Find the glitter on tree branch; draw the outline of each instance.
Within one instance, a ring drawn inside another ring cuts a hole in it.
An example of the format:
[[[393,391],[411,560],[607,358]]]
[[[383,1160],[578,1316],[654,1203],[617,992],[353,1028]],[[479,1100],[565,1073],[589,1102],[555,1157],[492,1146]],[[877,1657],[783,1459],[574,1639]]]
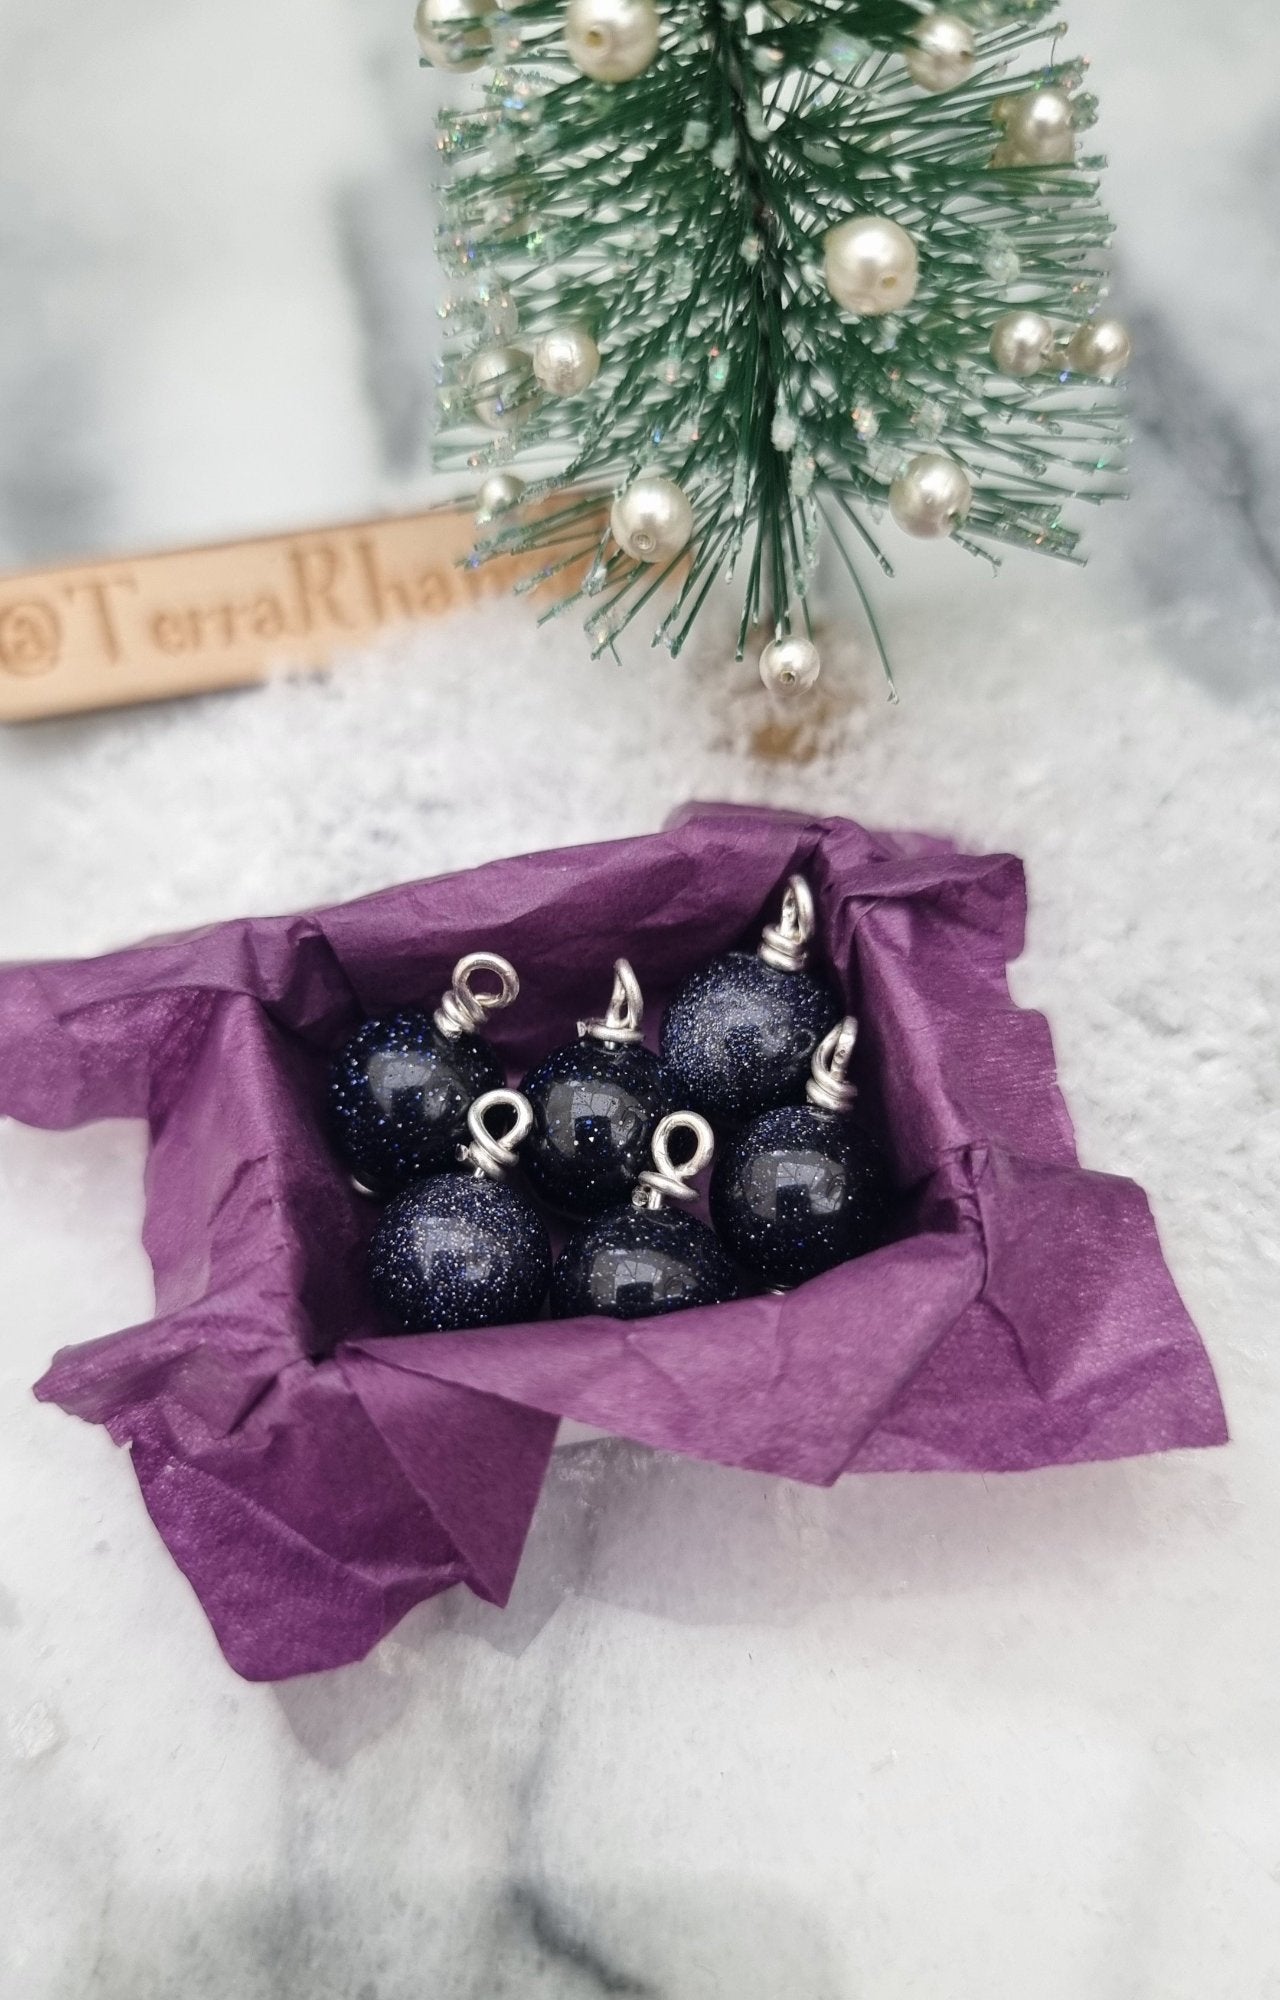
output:
[[[598,655],[643,607],[656,602],[659,640],[678,653],[718,577],[736,577],[742,596],[737,655],[762,619],[775,639],[765,670],[782,686],[816,676],[807,598],[827,534],[876,626],[864,571],[893,571],[881,540],[885,514],[910,535],[951,539],[994,562],[1003,544],[1079,559],[1071,506],[1117,493],[1126,433],[1114,380],[1128,360],[1128,334],[1104,309],[1110,224],[1096,197],[1100,159],[1081,150],[1096,110],[1079,61],[1061,60],[1043,0],[973,0],[943,14],[900,0],[672,0],[530,0],[513,13],[486,11],[485,0],[420,0],[417,29],[426,56],[451,69],[495,63],[477,108],[443,113],[438,146],[451,167],[440,248],[451,274],[441,404],[441,461],[480,474],[477,556],[545,550],[535,582],[563,574],[566,594],[546,616],[579,604]]]

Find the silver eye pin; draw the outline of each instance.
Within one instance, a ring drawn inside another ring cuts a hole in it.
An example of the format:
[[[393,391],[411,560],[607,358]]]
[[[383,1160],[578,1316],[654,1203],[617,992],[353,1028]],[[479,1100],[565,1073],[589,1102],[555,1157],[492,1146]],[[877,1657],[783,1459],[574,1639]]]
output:
[[[846,1016],[819,1043],[812,1060],[812,1073],[806,1088],[807,1101],[817,1108],[837,1113],[845,1113],[852,1109],[857,1097],[857,1087],[847,1080],[847,1072],[857,1039],[858,1023],[854,1016]]]
[[[781,972],[798,972],[804,970],[808,963],[809,947],[815,931],[815,911],[812,892],[805,877],[797,873],[788,878],[780,920],[764,929],[758,955],[767,964]]]
[[[632,1197],[634,1207],[654,1211],[661,1209],[665,1201],[689,1202],[697,1198],[697,1190],[691,1183],[711,1162],[715,1149],[714,1133],[708,1122],[697,1113],[680,1111],[664,1116],[655,1130],[651,1146],[652,1167],[642,1171]],[[671,1158],[671,1141],[680,1132],[693,1134],[694,1149],[689,1159],[677,1165]]]
[[[490,1013],[506,1008],[519,996],[520,986],[518,975],[508,960],[494,953],[476,952],[463,957],[454,968],[451,987],[442,998],[434,1014],[434,1023],[441,1033],[451,1038],[478,1033]],[[475,991],[474,978],[482,973],[492,976],[498,983],[497,992]]]
[[[467,1120],[470,1141],[458,1148],[458,1161],[472,1169],[476,1178],[501,1181],[518,1165],[518,1150],[533,1129],[534,1113],[528,1099],[518,1092],[506,1089],[497,1089],[481,1094],[468,1109]],[[513,1113],[511,1122],[499,1135],[490,1129],[491,1116],[500,1110]]]
[[[639,1043],[643,1033],[644,1003],[639,982],[629,962],[621,958],[615,962],[613,990],[608,1008],[603,1018],[578,1021],[578,1034],[605,1043],[618,1045]]]

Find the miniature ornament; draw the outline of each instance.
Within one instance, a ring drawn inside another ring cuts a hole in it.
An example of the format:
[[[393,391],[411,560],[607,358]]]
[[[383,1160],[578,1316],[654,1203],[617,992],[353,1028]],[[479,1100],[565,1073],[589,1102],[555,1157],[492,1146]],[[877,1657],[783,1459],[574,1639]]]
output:
[[[422,56],[433,66],[457,73],[467,73],[481,67],[489,57],[492,42],[484,19],[491,10],[487,0],[419,0],[415,17],[415,29]]]
[[[846,1017],[826,1036],[815,1053],[805,1103],[768,1110],[731,1141],[717,1163],[710,1190],[711,1216],[720,1238],[737,1262],[774,1289],[787,1289],[879,1246],[886,1238],[892,1207],[887,1163],[879,1147],[849,1119],[857,1092],[846,1076],[858,1029],[854,1017]]]
[[[479,1095],[503,1085],[504,1070],[492,1048],[477,1032],[488,1014],[511,1004],[519,994],[518,974],[504,958],[481,951],[464,957],[454,969],[453,984],[433,1014],[415,1007],[366,1022],[340,1050],[331,1067],[328,1090],[329,1120],[335,1143],[361,1193],[388,1196],[416,1179],[449,1167],[466,1132],[468,1108]],[[498,980],[496,992],[476,992],[474,982],[483,973]]]
[[[541,336],[535,345],[532,360],[534,374],[539,384],[547,393],[560,397],[578,395],[594,381],[600,366],[600,353],[593,336],[582,327],[566,327],[553,330]]]
[[[518,1149],[533,1127],[532,1109],[519,1093],[499,1088],[480,1095],[466,1114],[470,1142],[458,1148],[456,1169],[429,1175],[400,1192],[383,1213],[369,1248],[369,1277],[377,1305],[405,1332],[432,1332],[508,1324],[536,1317],[545,1298],[551,1275],[551,1248],[545,1225],[532,1201],[505,1178],[518,1163]],[[507,1129],[496,1136],[490,1124],[497,1114],[510,1114]]]
[[[788,881],[780,923],[766,927],[758,953],[733,950],[688,978],[668,1006],[659,1040],[671,1095],[717,1122],[739,1123],[801,1094],[816,1045],[840,1016],[840,1004],[828,984],[806,970],[815,921],[812,894],[803,876],[793,875]]]
[[[1022,94],[1007,96],[997,101],[993,114],[1003,128],[1004,136],[997,149],[994,165],[1056,165],[1073,163],[1075,155],[1075,127],[1071,99],[1064,90],[1048,86]]]
[[[938,11],[928,14],[912,31],[912,43],[903,54],[907,69],[914,83],[931,94],[952,89],[969,80],[974,71],[976,44],[973,32],[966,22],[953,15]]]
[[[626,83],[643,73],[656,57],[659,41],[659,14],[652,0],[569,0],[564,25],[565,41],[570,60],[586,77],[608,84]]]
[[[1119,319],[1101,318],[1086,322],[1073,333],[1066,346],[1066,360],[1075,373],[1110,382],[1126,369],[1132,357],[1132,339],[1128,329]]]
[[[542,1060],[524,1079],[521,1088],[533,1108],[534,1128],[523,1157],[526,1175],[535,1192],[554,1210],[581,1219],[626,1201],[647,1163],[654,1131],[669,1102],[659,1059],[642,1043],[643,999],[632,967],[622,958],[616,962],[612,999],[605,1018],[579,1023],[579,1039]]]
[[[790,696],[807,691],[815,685],[821,674],[821,657],[813,642],[801,636],[793,635],[775,640],[762,649],[759,665],[760,678],[767,689],[779,695]]]
[[[890,484],[889,504],[892,517],[905,532],[920,539],[948,537],[964,520],[972,503],[973,489],[968,474],[953,460],[942,453],[922,453],[913,458]]]
[[[679,555],[691,540],[694,524],[692,507],[681,487],[659,473],[645,472],[632,481],[614,501],[609,522],[614,537],[626,554],[645,564],[669,562]]]
[[[861,316],[880,316],[904,309],[914,299],[919,279],[918,251],[911,235],[894,221],[883,216],[864,214],[849,219],[828,231],[824,240],[824,275],[827,288],[835,302],[849,313]]]
[[[471,363],[468,378],[473,412],[478,421],[496,431],[511,431],[536,407],[538,396],[529,355],[518,347],[506,346],[482,350]]]
[[[1015,378],[1031,377],[1047,367],[1054,354],[1055,338],[1052,323],[1041,314],[1028,310],[1019,310],[1001,316],[991,331],[990,353],[1000,374]]]
[[[554,1318],[597,1316],[634,1320],[724,1302],[739,1294],[739,1277],[713,1232],[704,1223],[666,1204],[695,1200],[694,1178],[712,1161],[715,1137],[704,1118],[684,1111],[669,1114],[658,1123],[652,1139],[652,1166],[643,1172],[629,1204],[610,1211],[571,1234],[557,1261],[552,1278],[551,1307]],[[672,1162],[671,1143],[682,1133],[693,1138],[693,1154],[679,1165]]]
[[[519,476],[507,471],[495,471],[485,478],[477,494],[477,522],[482,525],[518,507],[525,493],[525,483]]]

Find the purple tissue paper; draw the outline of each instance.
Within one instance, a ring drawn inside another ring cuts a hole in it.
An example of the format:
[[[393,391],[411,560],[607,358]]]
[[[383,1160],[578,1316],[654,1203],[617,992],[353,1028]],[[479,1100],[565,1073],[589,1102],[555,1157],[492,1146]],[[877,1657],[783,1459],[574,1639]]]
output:
[[[1165,1266],[1145,1197],[1134,1183],[1080,1168],[1043,1017],[1012,1005],[1005,966],[1022,949],[1026,892],[1016,858],[968,856],[937,840],[763,810],[700,806],[657,835],[503,861],[302,916],[233,922],[86,961],[0,969],[0,1111],[50,1129],[107,1117],[145,1117],[150,1129],[144,1240],[155,1272],[155,1318],[58,1355],[36,1391],[128,1444],[146,1505],[238,1674],[269,1681],[360,1659],[417,1603],[459,1582],[497,1604],[507,1601],[561,1416],[658,1448],[825,1485],[852,1471],[1015,1470],[1224,1442],[1225,1420],[1209,1361]],[[513,1074],[565,1039],[622,952],[636,965],[654,1026],[676,984],[719,951],[757,938],[792,871],[807,872],[817,900],[822,957],[861,1021],[856,1078],[888,1145],[911,1222],[902,1238],[795,1291],[652,1320],[548,1322],[459,1334],[378,1338],[362,1265],[373,1218],[330,1154],[320,1115],[327,1056],[364,1016],[437,998],[465,951],[497,949],[520,969],[522,996],[490,1029]]]

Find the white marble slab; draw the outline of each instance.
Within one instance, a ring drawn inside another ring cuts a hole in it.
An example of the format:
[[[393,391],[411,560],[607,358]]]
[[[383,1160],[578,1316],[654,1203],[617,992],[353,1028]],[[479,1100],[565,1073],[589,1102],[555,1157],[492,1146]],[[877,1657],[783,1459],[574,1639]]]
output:
[[[1083,576],[1018,561],[994,587],[949,549],[918,560],[887,609],[904,702],[890,710],[852,631],[829,641],[848,709],[826,752],[802,767],[754,754],[762,698],[725,667],[722,625],[686,665],[630,647],[623,668],[589,666],[571,629],[538,635],[514,606],[433,628],[327,680],[0,738],[0,955],[74,952],[247,909],[282,909],[525,846],[649,828],[686,795],[774,799],[944,830],[1027,856],[1035,904],[1018,996],[1049,1009],[1085,1158],[1149,1186],[1171,1263],[1219,1365],[1235,1439],[1227,1452],[1008,1479],[890,1478],[819,1493],[593,1441],[559,1452],[508,1612],[455,1596],[419,1610],[365,1666],[272,1691],[235,1681],[143,1514],[127,1464],[101,1434],[33,1403],[28,1388],[54,1348],[146,1314],[139,1131],[115,1124],[60,1137],[0,1126],[0,1991],[27,2000],[536,2000],[602,1993],[744,2000],[1261,2000],[1280,1991],[1280,1469],[1277,840],[1280,452],[1275,9],[1081,0],[1078,37],[1095,56],[1124,243],[1123,301],[1143,329],[1138,499],[1098,524]],[[391,0],[41,7],[0,0],[0,251],[9,281],[0,331],[0,549],[10,558],[350,512],[424,487],[423,416],[430,371],[426,94]]]

